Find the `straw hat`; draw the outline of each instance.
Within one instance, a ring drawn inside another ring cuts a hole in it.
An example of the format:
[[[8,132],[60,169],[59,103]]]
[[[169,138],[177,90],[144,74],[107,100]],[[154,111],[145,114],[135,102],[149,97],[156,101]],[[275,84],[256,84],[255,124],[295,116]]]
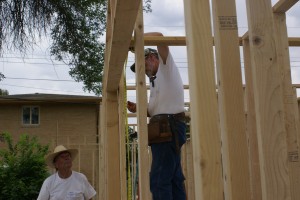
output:
[[[77,155],[78,154],[78,150],[76,149],[68,149],[63,146],[64,145],[61,145],[57,146],[54,150],[54,152],[49,154],[50,155],[47,155],[46,159],[46,163],[49,167],[54,168],[55,168],[54,163],[53,163],[56,156],[63,152],[69,152],[71,155],[71,160],[73,161]]]

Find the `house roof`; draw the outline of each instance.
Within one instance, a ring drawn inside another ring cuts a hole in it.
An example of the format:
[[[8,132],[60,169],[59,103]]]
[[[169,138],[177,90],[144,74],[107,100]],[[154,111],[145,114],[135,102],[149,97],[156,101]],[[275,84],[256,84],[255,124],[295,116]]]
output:
[[[10,95],[0,96],[0,104],[8,104],[29,103],[83,103],[100,104],[102,100],[102,97],[92,96],[70,95],[60,94],[49,94],[39,93],[35,93],[33,94],[24,94]]]

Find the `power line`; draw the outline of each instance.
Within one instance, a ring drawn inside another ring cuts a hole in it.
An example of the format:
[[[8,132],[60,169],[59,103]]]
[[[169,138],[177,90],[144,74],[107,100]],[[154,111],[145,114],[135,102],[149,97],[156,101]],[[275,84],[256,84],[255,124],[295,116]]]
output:
[[[24,62],[16,61],[0,61],[0,63],[7,63],[22,64],[29,64],[44,65],[52,65],[63,66],[67,66],[68,68],[68,65],[62,63],[58,64],[60,63],[49,63],[51,62],[47,63],[34,63],[28,62],[22,61]]]
[[[81,92],[70,91],[58,90],[53,89],[41,88],[36,87],[22,86],[18,85],[4,84],[0,83],[0,85],[15,87],[23,88],[36,89],[42,90],[55,91],[63,92],[74,93],[82,94],[86,94],[87,93]]]
[[[73,82],[77,83],[76,81],[72,80],[68,80],[52,79],[44,79],[30,78],[14,77],[5,77],[5,79],[12,79],[23,80],[38,81],[51,81],[66,82]]]

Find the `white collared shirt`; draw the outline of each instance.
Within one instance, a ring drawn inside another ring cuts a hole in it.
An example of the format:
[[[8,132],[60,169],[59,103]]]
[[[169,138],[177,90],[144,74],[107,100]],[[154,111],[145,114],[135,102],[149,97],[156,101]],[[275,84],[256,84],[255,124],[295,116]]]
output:
[[[96,195],[96,191],[94,189],[89,183],[85,175],[84,174],[73,171],[72,170],[72,175],[68,178],[64,179],[60,178],[57,172],[54,174],[48,177],[44,182],[41,189],[37,200],[85,200],[90,199],[94,196]]]
[[[148,107],[148,111],[151,117],[158,114],[174,114],[184,112],[184,92],[182,80],[177,67],[175,63],[171,54],[169,53],[168,58],[167,56],[166,64],[163,64],[162,58],[159,55],[159,66],[158,70],[156,74],[156,78],[154,81],[154,88],[150,83],[150,95]]]

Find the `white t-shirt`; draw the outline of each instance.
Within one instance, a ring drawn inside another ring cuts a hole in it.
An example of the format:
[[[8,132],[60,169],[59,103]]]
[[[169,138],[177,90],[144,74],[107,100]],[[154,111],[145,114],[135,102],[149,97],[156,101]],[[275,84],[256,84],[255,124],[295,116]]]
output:
[[[159,55],[159,66],[158,70],[156,74],[156,78],[154,81],[154,88],[150,83],[150,95],[148,107],[148,111],[151,117],[158,114],[174,114],[184,112],[184,92],[182,80],[177,67],[175,63],[171,54],[169,53],[165,65],[163,62],[161,57]]]
[[[43,184],[38,197],[38,200],[86,200],[90,199],[94,196],[96,195],[96,191],[94,189],[89,183],[85,175],[84,174],[73,171],[72,170],[72,174],[69,178],[65,179],[60,178],[57,172],[46,179]]]

